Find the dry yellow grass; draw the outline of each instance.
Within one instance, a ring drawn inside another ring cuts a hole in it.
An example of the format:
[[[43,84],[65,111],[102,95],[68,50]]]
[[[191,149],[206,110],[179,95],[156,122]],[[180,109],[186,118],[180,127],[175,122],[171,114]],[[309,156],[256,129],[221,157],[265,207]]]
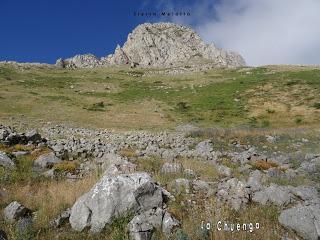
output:
[[[121,149],[119,152],[120,155],[130,158],[134,157],[138,157],[137,156],[136,150],[135,150],[131,148],[124,148],[126,149]]]
[[[75,172],[77,168],[77,164],[76,162],[64,161],[59,163],[58,163],[54,165],[54,169],[56,169],[58,171],[65,172],[69,172],[73,173]]]
[[[285,85],[281,88],[275,84],[268,83],[264,85],[253,88],[247,91],[242,95],[249,99],[246,107],[249,111],[248,116],[251,117],[265,119],[273,126],[294,126],[298,123],[294,120],[300,117],[303,121],[303,124],[311,126],[313,125],[317,125],[320,115],[320,110],[310,107],[314,102],[315,96],[318,96],[317,90],[307,85],[297,84],[290,86]]]
[[[37,212],[37,219],[36,224],[41,227],[48,226],[48,223],[63,210],[68,207],[72,206],[76,199],[83,194],[89,190],[97,181],[98,177],[94,175],[91,175],[80,180],[73,182],[67,180],[59,181],[44,181],[31,184],[29,183],[25,185],[16,184],[9,187],[8,192],[8,197],[4,200],[8,203],[14,200],[19,201],[27,207]]]
[[[189,238],[193,240],[198,240],[209,239],[204,237],[204,231],[201,227],[207,223],[210,223],[210,239],[214,240],[219,239],[226,240],[235,239],[239,240],[254,239],[260,240],[269,239],[277,240],[282,238],[280,237],[285,234],[286,230],[284,230],[277,220],[279,210],[274,206],[263,206],[249,205],[245,211],[236,212],[230,209],[230,206],[218,204],[218,203],[214,197],[206,198],[200,196],[196,196],[196,204],[192,206],[183,206],[179,203],[183,198],[178,198],[176,202],[169,204],[169,211],[179,219],[182,221],[182,229],[184,233],[188,234]],[[235,224],[239,223],[240,225],[253,223],[254,224],[259,223],[259,229],[253,229],[253,232],[249,232],[249,228],[247,225],[247,231],[236,231],[232,232],[224,231],[220,231],[216,228],[219,221],[223,224],[218,226],[222,226],[226,222],[230,225],[231,223]],[[290,231],[290,236],[295,236]]]
[[[28,145],[17,144],[13,146],[8,146],[1,144],[0,145],[0,151],[3,151],[7,153],[11,153],[17,151],[31,151],[35,149],[35,146],[34,145],[30,145],[26,146]]]
[[[287,65],[284,64],[280,65],[267,65],[263,67],[265,67],[276,72],[291,71],[295,72],[298,71],[306,71],[310,70],[319,69],[319,66],[307,65]]]
[[[31,156],[30,157],[35,160],[36,159],[40,156],[44,154],[46,154],[52,152],[52,150],[48,148],[44,147],[42,148],[38,148],[31,152]]]
[[[255,161],[251,163],[254,168],[260,170],[269,170],[267,169],[278,167],[278,164],[273,162],[268,161],[258,160],[259,161]]]
[[[248,138],[253,137],[264,137],[268,135],[285,135],[289,136],[293,138],[298,138],[304,136],[313,136],[319,133],[319,129],[311,126],[300,125],[302,126],[289,127],[281,128],[270,128],[272,129],[264,128],[240,128],[242,127],[236,128],[206,128],[192,131],[189,135],[205,139],[220,139],[225,142],[232,141],[237,141],[242,144],[247,142]]]
[[[194,170],[197,175],[201,176],[202,181],[203,180],[210,181],[214,181],[218,179],[219,175],[214,165],[211,164],[206,161],[194,159],[187,158],[184,158],[177,160],[182,163],[183,167],[186,169],[190,169]]]

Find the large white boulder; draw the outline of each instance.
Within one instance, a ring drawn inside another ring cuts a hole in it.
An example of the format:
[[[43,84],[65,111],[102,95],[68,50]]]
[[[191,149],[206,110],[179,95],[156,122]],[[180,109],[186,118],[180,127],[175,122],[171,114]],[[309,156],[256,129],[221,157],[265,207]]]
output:
[[[300,236],[304,239],[309,240],[316,240],[320,239],[320,204],[314,204],[307,206],[302,205],[298,205],[292,208],[284,210],[280,215],[278,221],[279,219],[280,224],[287,228],[289,228],[293,230]]]
[[[115,218],[128,214],[134,214],[149,210],[153,208],[162,207],[164,199],[164,194],[162,188],[155,183],[147,173],[134,173],[130,174],[123,174],[115,176],[105,175],[99,180],[89,192],[80,197],[72,207],[70,217],[70,221],[72,228],[78,231],[81,231],[87,227],[90,228],[90,232],[99,232]]]

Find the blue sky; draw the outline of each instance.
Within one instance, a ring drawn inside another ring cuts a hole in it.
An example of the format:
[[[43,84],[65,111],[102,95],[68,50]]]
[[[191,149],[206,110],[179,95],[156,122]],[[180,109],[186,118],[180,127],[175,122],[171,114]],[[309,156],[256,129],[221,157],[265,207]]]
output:
[[[9,60],[53,63],[57,58],[61,57],[66,58],[76,54],[91,53],[101,57],[114,52],[117,43],[122,45],[126,39],[127,35],[134,27],[140,23],[148,21],[161,21],[158,17],[154,18],[134,17],[133,12],[139,10],[153,10],[159,7],[154,1],[120,0],[117,1],[111,0],[8,0],[0,0],[0,60]]]
[[[91,53],[101,57],[114,52],[117,42],[121,45],[125,42],[127,35],[139,23],[148,22],[169,21],[191,26],[195,29],[206,42],[213,42],[219,47],[236,51],[243,55],[249,65],[282,64],[320,64],[320,13],[320,0],[195,0],[64,0],[0,0],[0,60],[14,60],[22,62],[43,62],[54,63],[58,57],[66,58],[78,54]],[[169,11],[175,10],[190,12],[191,17],[133,17],[134,11],[160,12],[164,10]]]

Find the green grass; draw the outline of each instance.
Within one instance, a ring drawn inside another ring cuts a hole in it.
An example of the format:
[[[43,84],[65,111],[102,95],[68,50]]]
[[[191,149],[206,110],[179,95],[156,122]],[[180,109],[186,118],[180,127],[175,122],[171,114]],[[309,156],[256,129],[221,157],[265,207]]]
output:
[[[312,107],[317,108],[315,109],[320,109],[320,102],[317,102],[313,104]]]
[[[1,184],[5,184],[9,183],[11,184],[19,182],[25,182],[34,180],[38,179],[39,176],[32,171],[33,163],[34,160],[29,157],[31,156],[21,156],[17,158],[17,163],[15,168],[11,170],[6,170],[1,167],[0,168],[0,182]]]
[[[3,64],[0,67],[0,118],[24,114],[26,118],[41,119],[52,122],[70,122],[81,125],[107,128],[154,129],[173,127],[181,123],[191,122],[202,127],[214,126],[227,127],[243,125],[268,128],[283,126],[296,126],[295,117],[274,107],[266,106],[263,112],[253,115],[257,107],[253,105],[256,97],[276,103],[283,102],[288,105],[288,111],[294,111],[295,106],[300,106],[317,110],[320,97],[319,69],[301,69],[289,70],[285,68],[270,74],[272,67],[262,67],[249,70],[252,74],[246,74],[247,69],[215,69],[209,70],[204,73],[192,73],[173,76],[167,75],[143,76],[144,72],[153,70],[134,70],[126,68],[106,68],[71,70],[33,67],[23,70]],[[315,111],[303,124],[318,125],[319,114]],[[276,99],[286,94],[292,92],[288,99]],[[272,86],[271,90],[263,90],[264,86]],[[159,108],[158,115],[153,113],[155,108]],[[99,105],[102,102],[107,103],[108,107]],[[131,118],[134,113],[135,123]],[[300,87],[301,91],[293,92]],[[149,103],[149,108],[143,105]],[[303,112],[301,118],[305,119]],[[108,109],[108,114],[103,113]],[[117,120],[120,116],[122,120]]]
[[[67,96],[62,95],[59,95],[55,96],[41,96],[45,99],[47,99],[51,101],[63,101],[61,102],[66,101],[71,101],[71,99]],[[36,95],[38,94],[33,94]]]
[[[89,111],[106,111],[104,102],[97,102],[99,103],[95,103],[90,106],[88,108],[84,108],[87,109]]]

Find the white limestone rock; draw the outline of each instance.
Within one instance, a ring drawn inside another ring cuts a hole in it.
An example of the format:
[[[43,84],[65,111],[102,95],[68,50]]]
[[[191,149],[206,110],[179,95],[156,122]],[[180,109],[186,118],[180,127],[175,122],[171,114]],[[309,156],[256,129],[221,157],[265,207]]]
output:
[[[132,174],[123,174],[116,176],[112,176],[106,175],[101,178],[90,191],[79,198],[71,209],[70,220],[71,225],[74,230],[81,231],[87,227],[89,227],[91,232],[99,232],[108,224],[110,224],[113,219],[129,213],[137,213],[149,210],[153,208],[162,207],[164,200],[162,188],[157,185],[147,173],[134,173]]]
[[[203,70],[201,66],[206,66],[206,68],[221,67],[240,67],[246,65],[245,61],[242,56],[236,53],[223,50],[218,48],[212,43],[207,45],[192,28],[172,23],[161,23],[146,23],[138,25],[128,36],[126,41],[123,46],[117,45],[114,53],[100,59],[91,54],[79,55],[64,60],[58,59],[56,65],[57,67],[74,68],[91,68],[99,66],[122,65],[145,67],[162,68],[166,67],[187,66],[199,70]]]

